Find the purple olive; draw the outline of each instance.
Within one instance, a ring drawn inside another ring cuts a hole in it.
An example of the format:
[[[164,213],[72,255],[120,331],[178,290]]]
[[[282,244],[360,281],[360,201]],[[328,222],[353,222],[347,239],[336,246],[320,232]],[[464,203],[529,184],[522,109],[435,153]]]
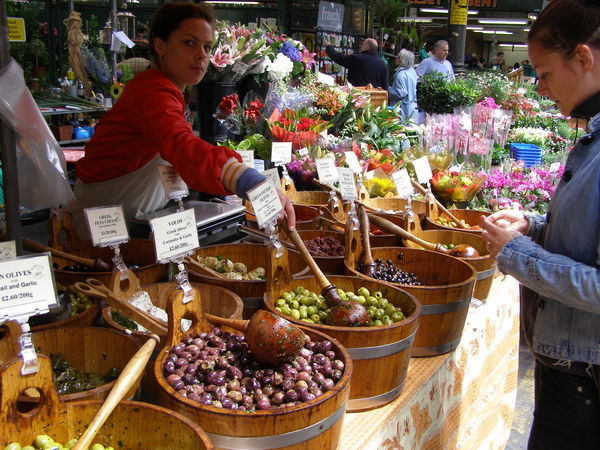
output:
[[[302,401],[307,402],[315,399],[315,395],[310,392],[306,391],[301,393],[300,398]]]
[[[330,367],[323,367],[319,372],[323,374],[326,377],[331,377],[333,373],[333,369]]]
[[[188,364],[185,368],[185,372],[188,374],[195,375],[197,370],[197,368],[198,366],[194,364]]]
[[[187,366],[189,361],[187,359],[183,358],[179,358],[175,363],[177,367]]]
[[[306,360],[308,361],[308,359],[312,357],[313,352],[310,350],[306,348],[301,348],[298,353],[298,356],[302,357]]]
[[[234,407],[234,402],[229,398],[228,397],[224,397],[220,399],[223,408],[228,409],[232,409],[233,405]]]
[[[334,386],[334,382],[332,379],[328,378],[326,378],[322,384],[321,386],[324,391],[328,391],[332,390]]]
[[[248,391],[245,385],[244,385],[240,383],[239,392],[243,394],[244,395],[245,395],[249,392]]]
[[[228,376],[232,378],[236,378],[241,379],[243,375],[241,370],[237,367],[234,366],[230,366],[226,368],[226,372]]]
[[[271,408],[271,406],[269,398],[265,395],[263,395],[257,400],[256,405],[257,409],[262,410],[267,410]]]
[[[186,390],[185,392],[185,389],[181,389],[176,392],[183,397],[187,398],[188,394]]]
[[[205,360],[207,359],[209,354],[208,353],[206,350],[201,350],[198,355],[198,359],[201,360]]]
[[[308,385],[306,381],[302,380],[298,380],[297,382],[296,380],[295,389],[297,389],[295,390],[305,388],[303,389],[308,389]]]
[[[226,386],[219,386],[215,389],[214,394],[218,399],[221,399],[221,397],[225,397],[227,394],[227,390]]]
[[[343,371],[345,366],[343,362],[340,360],[334,360],[332,364],[332,368],[335,370]]]
[[[298,375],[298,371],[294,368],[290,368],[289,370],[284,372],[283,375],[284,379],[291,379],[295,381],[296,380]]]
[[[289,402],[293,402],[297,401],[299,397],[297,392],[295,390],[291,390],[291,389],[285,392],[285,399]]]
[[[313,379],[318,385],[322,385],[325,380],[325,377],[322,373],[318,372],[314,375]]]
[[[300,366],[304,366],[308,364],[308,361],[304,358],[301,356],[296,356],[294,360],[300,364]]]
[[[284,379],[282,383],[282,388],[287,391],[288,390],[293,389],[295,385],[295,381],[291,379]]]
[[[336,355],[334,351],[330,350],[325,352],[325,356],[332,361],[336,359]]]
[[[221,336],[222,332],[221,328],[217,327],[216,327],[211,330],[211,332],[216,336]]]
[[[300,371],[308,373],[309,375],[313,373],[313,367],[307,364],[307,365],[302,366]]]
[[[238,391],[229,391],[227,394],[228,397],[233,401],[237,403],[241,402],[243,398],[243,395]]]
[[[184,337],[182,342],[186,345],[186,346],[191,344],[193,342],[193,338],[189,336],[185,336],[187,337]]]
[[[283,381],[283,377],[282,373],[278,372],[275,372],[273,375],[272,380],[272,384],[276,386],[277,386],[281,385]]]
[[[189,393],[187,397],[189,399],[196,402],[201,402],[201,395],[193,392],[191,393]]]
[[[309,392],[315,396],[316,397],[321,396],[323,392],[316,386],[315,387],[309,388]]]
[[[326,341],[322,341],[319,346],[320,346],[321,353],[324,353],[331,350],[333,346],[331,341],[325,340]]]
[[[284,401],[285,397],[285,394],[282,392],[278,392],[274,393],[271,399],[271,403],[276,405],[280,405]]]
[[[247,382],[246,383],[246,388],[250,391],[254,391],[260,388],[260,383],[254,378],[249,378]]]
[[[205,392],[205,393],[200,396],[200,403],[207,405],[208,405],[212,404],[212,396],[208,393]]]
[[[227,389],[231,391],[239,391],[240,385],[240,383],[238,379],[233,379],[227,383]]]
[[[167,383],[176,390],[184,389],[184,385],[185,385],[180,376],[174,374],[170,374],[166,379]]]
[[[174,353],[169,353],[169,354],[166,359],[166,361],[169,361],[176,362],[179,357]]]
[[[312,379],[311,378],[310,374],[308,372],[302,371],[303,372],[299,372],[297,377],[297,381],[302,381],[307,382]]]
[[[325,361],[328,359],[323,355],[324,354],[318,353],[314,355],[313,359],[313,363],[315,363],[322,366],[325,365]]]
[[[201,365],[200,366],[202,370],[206,372],[208,371],[212,371],[212,370],[214,367],[214,361],[206,359],[201,363]]]
[[[166,361],[163,367],[164,372],[168,374],[173,374],[176,368],[175,363],[172,361]]]
[[[213,384],[209,384],[204,387],[206,388],[204,388],[207,393],[211,393],[211,394],[215,392],[217,388],[217,386]]]
[[[316,343],[314,341],[310,341],[305,344],[306,348],[311,351],[315,349]]]
[[[339,370],[335,370],[335,368],[332,372],[332,378],[337,381],[337,380],[341,379],[342,375],[342,372]]]
[[[197,347],[201,350],[203,349],[205,345],[205,341],[204,340],[199,338],[196,338],[192,341],[193,345],[199,346]]]
[[[196,384],[198,382],[195,377],[195,376],[188,373],[185,373],[181,379],[186,385]]]
[[[271,397],[272,396],[274,392],[274,388],[273,385],[269,384],[266,384],[263,388],[263,393],[269,397]]]
[[[177,343],[172,349],[173,352],[177,354],[178,353],[186,349],[186,345],[182,343]]]

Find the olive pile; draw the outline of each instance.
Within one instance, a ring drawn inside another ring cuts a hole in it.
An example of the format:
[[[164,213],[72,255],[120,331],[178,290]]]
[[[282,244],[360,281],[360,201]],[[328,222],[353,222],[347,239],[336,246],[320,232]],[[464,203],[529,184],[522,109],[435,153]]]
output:
[[[406,285],[417,286],[423,285],[418,279],[414,272],[406,272],[400,269],[390,260],[383,261],[381,258],[377,258],[374,262],[375,266],[374,278],[384,281],[389,282],[402,284]],[[362,273],[364,267],[364,263],[360,262],[357,267],[357,270]]]
[[[223,332],[218,326],[209,333],[202,333],[194,337],[187,337],[180,343],[171,348],[163,367],[163,374],[170,386],[174,388],[178,394],[195,402],[220,408],[248,411],[284,408],[312,400],[333,388],[336,382],[340,380],[345,368],[343,361],[337,359],[331,341],[314,342],[309,340],[294,359],[275,368],[262,367],[254,358],[250,352],[244,336]]]
[[[117,379],[120,374],[119,369],[113,367],[107,371],[105,375],[83,372],[79,371],[74,368],[69,361],[65,360],[63,355],[59,353],[51,355],[54,376],[53,376],[57,391],[61,395],[71,394],[97,388],[113,381]]]
[[[31,445],[22,446],[19,442],[12,442],[4,447],[4,450],[59,450],[72,448],[76,443],[78,439],[73,439],[67,442],[64,446],[61,444],[54,441],[53,438],[47,435],[37,435],[34,439]],[[106,446],[96,443],[91,448],[91,450],[114,450],[113,446]]]
[[[295,319],[318,324],[327,324],[331,308],[327,304],[323,296],[310,291],[301,286],[297,286],[293,291],[285,292],[280,297],[275,303],[275,309],[283,314],[290,316]],[[372,320],[371,326],[378,326],[387,325],[404,320],[405,317],[400,308],[395,306],[384,297],[380,291],[376,291],[371,294],[367,288],[363,287],[358,289],[357,294],[351,291],[346,292],[338,288],[338,293],[343,300],[347,300],[356,301],[362,304],[368,311]]]
[[[439,216],[432,220],[434,220],[434,222],[442,226],[454,228],[458,227],[457,223],[451,220],[441,216]],[[463,220],[459,220],[459,221],[466,229],[470,229],[477,230],[481,229],[478,225],[472,226],[468,224]]]
[[[70,285],[66,287],[58,283],[57,283],[56,287],[58,295],[66,295],[70,303],[71,308],[70,315],[74,316],[88,309],[92,304],[92,302],[90,298],[84,294],[76,290],[74,285]]]

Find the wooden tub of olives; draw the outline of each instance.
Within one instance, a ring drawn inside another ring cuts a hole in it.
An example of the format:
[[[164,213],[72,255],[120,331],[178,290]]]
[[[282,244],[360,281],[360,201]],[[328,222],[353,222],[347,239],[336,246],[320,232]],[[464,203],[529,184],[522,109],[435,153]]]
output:
[[[402,272],[398,283],[389,280],[382,275],[381,279],[369,277],[356,268],[364,259],[360,230],[347,235],[345,267],[347,274],[367,280],[382,282],[401,289],[413,295],[420,302],[422,309],[419,327],[412,350],[412,356],[434,356],[452,351],[459,345],[472,296],[477,274],[472,265],[460,259],[436,252],[405,247],[370,248],[374,260],[389,261]],[[415,276],[420,285],[415,284]]]
[[[455,218],[468,226],[468,228],[459,227],[451,218],[446,216],[443,212],[439,210],[436,203],[431,200],[426,203],[427,215],[424,222],[425,229],[438,229],[450,231],[459,231],[472,234],[481,235],[483,231],[479,225],[480,218],[489,216],[492,212],[484,211],[457,209],[451,209],[450,211]]]
[[[397,321],[390,320],[387,324],[365,327],[342,327],[304,321],[302,316],[289,314],[278,305],[278,300],[294,291],[320,293],[321,288],[316,277],[306,277],[295,279],[285,275],[290,272],[285,266],[285,259],[272,257],[267,268],[274,276],[270,277],[269,288],[265,294],[265,305],[267,309],[295,323],[317,330],[330,336],[342,343],[352,358],[354,369],[348,405],[348,410],[353,412],[368,410],[382,406],[392,401],[400,395],[405,382],[414,339],[419,325],[421,306],[413,295],[403,290],[376,280],[345,276],[327,276],[328,280],[339,289],[356,294],[348,299],[357,299],[364,293],[377,295],[377,302],[382,305],[385,298],[385,306],[390,305],[389,315],[394,314],[399,308],[403,314]],[[325,320],[324,306],[318,313],[321,319]]]
[[[49,435],[57,442],[64,444],[82,434],[102,404],[102,401],[92,400],[66,403],[57,395],[53,382],[52,366],[48,357],[39,354],[40,371],[30,375],[20,375],[22,363],[20,358],[13,359],[0,367],[0,414],[3,419],[0,429],[0,444],[2,448],[12,442],[19,442],[23,445],[30,445],[37,435]],[[96,436],[94,442],[118,448],[132,449],[168,448],[196,449],[200,450],[214,448],[209,438],[199,426],[181,415],[161,407],[145,403],[132,401],[122,401],[111,414]],[[37,389],[40,393],[40,401],[34,409],[26,412],[19,409],[21,393],[29,389]]]
[[[236,273],[229,278],[221,278],[194,270],[193,266],[187,265],[190,281],[194,281],[222,287],[231,291],[238,295],[242,300],[244,307],[242,315],[245,320],[263,306],[263,295],[266,289],[266,274],[265,270],[267,259],[267,246],[261,244],[240,243],[236,244],[226,244],[209,246],[197,249],[192,257],[201,260],[212,269],[223,273],[225,277],[230,276],[226,274]],[[294,251],[289,253],[291,271],[295,273],[301,273],[306,270],[306,265],[299,253]],[[249,275],[253,270],[255,275],[244,277],[243,273]]]
[[[248,365],[243,367],[244,370],[264,370],[260,394],[256,385],[257,378],[245,377],[237,362],[216,360],[219,365],[216,369],[202,374],[203,380],[215,384],[203,386],[203,393],[194,392],[195,383],[184,385],[181,380],[185,374],[193,377],[202,370],[208,369],[201,365],[208,361],[203,359],[198,367],[192,352],[197,350],[196,359],[210,344],[215,349],[222,344],[229,348],[229,353],[239,352],[235,345],[243,346],[244,342],[236,338],[240,333],[227,327],[210,330],[210,325],[203,318],[202,299],[196,298],[187,303],[183,302],[183,293],[177,292],[168,299],[169,335],[154,364],[154,374],[158,384],[158,398],[160,404],[182,414],[200,425],[208,434],[216,448],[337,449],[340,439],[350,386],[352,362],[346,350],[337,341],[313,329],[302,328],[316,346],[328,342],[325,353],[330,352],[340,365],[339,381],[323,389],[320,395],[313,395],[307,391],[305,401],[295,404],[288,398],[285,403],[275,403],[275,394],[273,396],[273,408],[267,409],[272,404],[265,398],[267,386],[264,377],[271,377],[269,384],[275,384],[274,378],[281,368],[255,366],[248,354],[239,355],[247,360]],[[200,396],[206,394],[210,387],[227,388],[220,400],[205,399]],[[257,405],[242,404],[233,394],[241,394],[240,380],[247,386],[250,401]],[[179,325],[182,317],[192,320],[192,327],[185,334]],[[222,367],[227,367],[225,380],[218,380],[223,377],[216,372]],[[182,369],[181,376],[172,371],[175,367]],[[232,409],[235,400],[241,408]],[[166,376],[167,364],[173,364]],[[271,369],[273,373],[267,375],[266,370]],[[176,350],[175,362],[171,358]],[[194,375],[187,369],[192,366]],[[280,371],[281,381],[283,383],[283,375]],[[171,378],[176,374],[180,379]]]

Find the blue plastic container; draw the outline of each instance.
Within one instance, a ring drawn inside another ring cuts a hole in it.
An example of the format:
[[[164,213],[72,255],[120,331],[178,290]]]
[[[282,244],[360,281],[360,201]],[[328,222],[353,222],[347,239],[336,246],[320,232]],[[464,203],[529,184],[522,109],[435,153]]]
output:
[[[510,153],[512,158],[518,160],[522,160],[528,168],[532,166],[541,164],[541,157],[542,149],[538,146],[534,144],[522,143],[510,143]]]

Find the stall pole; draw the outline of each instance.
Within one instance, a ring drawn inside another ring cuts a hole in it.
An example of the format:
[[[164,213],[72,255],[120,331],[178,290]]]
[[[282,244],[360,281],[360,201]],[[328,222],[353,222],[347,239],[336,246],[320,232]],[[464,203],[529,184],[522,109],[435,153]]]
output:
[[[111,3],[112,30],[112,32],[118,31],[117,12],[117,0],[112,0]],[[117,64],[117,51],[112,51],[113,73],[116,82]],[[111,36],[111,41],[110,45],[112,45],[112,33]]]
[[[16,142],[15,135],[9,124],[0,119],[0,138],[1,152],[0,156],[3,173],[4,201],[5,206],[6,234],[8,240],[15,240],[17,255],[22,255],[20,208],[18,185],[16,147]],[[0,4],[0,71],[6,67],[10,61],[6,5],[3,0]]]

